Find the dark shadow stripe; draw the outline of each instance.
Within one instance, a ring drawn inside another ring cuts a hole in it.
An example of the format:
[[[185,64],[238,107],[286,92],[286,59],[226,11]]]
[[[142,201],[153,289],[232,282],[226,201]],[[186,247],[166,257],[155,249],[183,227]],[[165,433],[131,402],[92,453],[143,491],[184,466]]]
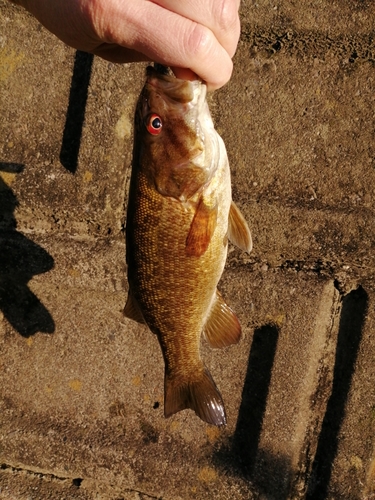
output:
[[[85,52],[78,51],[76,52],[70,92],[69,101],[60,154],[60,160],[63,166],[69,171],[74,174],[76,171],[78,163],[78,158],[85,115],[85,111],[92,68],[93,59],[93,55]]]
[[[19,163],[14,163],[0,162],[0,171],[8,173],[21,173],[24,169],[24,165]]]
[[[272,373],[279,336],[279,329],[273,324],[267,324],[255,330],[249,355],[248,364],[236,428],[232,437],[223,441],[213,457],[214,463],[225,469],[226,473],[241,477],[246,480],[252,494],[240,498],[252,498],[256,491],[262,498],[282,500],[286,500],[291,473],[290,459],[282,454],[274,454],[258,447],[260,440],[270,387]]]
[[[237,423],[235,433],[233,439],[233,455],[236,457],[237,465],[244,477],[251,477],[255,462],[266,405],[274,360],[278,339],[279,332],[276,326],[269,324],[255,330],[249,357],[248,367],[242,394],[242,399]]]
[[[368,296],[365,290],[360,286],[357,290],[351,292],[344,297],[340,321],[333,379],[332,392],[327,405],[313,465],[306,500],[316,500],[325,499],[329,490],[333,463],[337,454],[339,433],[345,414],[345,409],[355,367],[368,305]]]

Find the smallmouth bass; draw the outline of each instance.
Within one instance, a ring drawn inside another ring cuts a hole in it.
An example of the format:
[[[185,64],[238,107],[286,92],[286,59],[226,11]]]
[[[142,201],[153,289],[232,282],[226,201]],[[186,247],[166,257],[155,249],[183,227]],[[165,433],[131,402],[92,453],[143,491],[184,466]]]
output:
[[[129,293],[124,313],[128,317],[146,325],[157,335],[165,361],[164,412],[166,417],[187,408],[192,408],[203,421],[219,426],[226,424],[226,414],[222,397],[200,356],[200,340],[202,332],[211,347],[219,348],[237,343],[242,335],[238,319],[217,290],[217,285],[223,271],[227,254],[228,239],[245,251],[250,252],[252,245],[250,232],[246,222],[231,198],[230,170],[224,143],[214,128],[206,99],[206,85],[200,81],[186,81],[178,79],[162,70],[148,67],[145,84],[138,101],[135,116],[135,134],[126,228],[126,256],[128,268]]]

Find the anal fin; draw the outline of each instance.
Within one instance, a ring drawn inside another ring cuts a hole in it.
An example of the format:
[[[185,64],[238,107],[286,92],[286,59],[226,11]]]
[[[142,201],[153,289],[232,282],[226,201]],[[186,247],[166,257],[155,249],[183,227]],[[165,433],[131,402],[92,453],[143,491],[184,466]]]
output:
[[[145,324],[145,320],[144,319],[141,311],[137,302],[130,291],[129,290],[127,301],[123,311],[123,313],[126,317],[135,321],[141,324]]]
[[[226,303],[218,290],[216,290],[209,316],[203,329],[203,333],[210,346],[214,348],[221,348],[238,343],[241,337],[241,327],[238,319],[236,315],[230,307]]]
[[[218,426],[226,425],[226,417],[224,405],[221,395],[215,384],[209,371],[203,366],[199,379],[195,376],[193,381],[182,382],[178,379],[167,375],[165,377],[165,384],[164,411],[165,417],[169,417],[174,414],[182,410],[189,408],[193,410],[202,420],[210,424]]]
[[[228,227],[228,237],[231,242],[242,250],[250,253],[252,249],[252,240],[251,233],[246,221],[243,216],[239,209],[236,205],[232,200],[229,214]]]

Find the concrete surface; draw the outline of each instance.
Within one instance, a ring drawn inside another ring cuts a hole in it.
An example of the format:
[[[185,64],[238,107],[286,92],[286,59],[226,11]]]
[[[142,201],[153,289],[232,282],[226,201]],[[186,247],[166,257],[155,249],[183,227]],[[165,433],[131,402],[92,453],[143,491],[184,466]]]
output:
[[[203,356],[221,390],[227,407],[228,427],[219,430],[206,425],[188,410],[166,420],[163,416],[163,363],[157,340],[145,329],[121,316],[127,290],[123,231],[131,160],[133,107],[143,83],[144,64],[117,66],[67,48],[21,9],[0,0],[0,305],[0,498],[9,500],[60,499],[276,499],[375,499],[375,317],[373,308],[375,257],[375,143],[375,12],[373,2],[364,0],[316,1],[245,1],[242,5],[242,31],[232,82],[209,98],[216,125],[227,146],[232,168],[234,197],[252,227],[254,250],[250,256],[231,249],[220,288],[239,315],[245,335],[240,344],[218,353],[203,345]]]

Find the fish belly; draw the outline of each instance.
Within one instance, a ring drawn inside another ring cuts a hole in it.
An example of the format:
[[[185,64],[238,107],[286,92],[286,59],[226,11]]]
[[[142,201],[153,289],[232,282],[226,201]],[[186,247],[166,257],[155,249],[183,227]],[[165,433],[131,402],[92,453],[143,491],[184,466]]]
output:
[[[177,200],[160,195],[149,182],[146,176],[139,173],[133,198],[130,194],[127,227],[127,247],[128,275],[131,291],[135,298],[150,329],[158,334],[168,365],[172,370],[176,364],[174,349],[170,347],[170,343],[176,344],[175,350],[191,363],[199,351],[199,340],[216,288],[224,268],[227,251],[227,232],[228,216],[231,198],[229,181],[225,183],[226,171],[213,178],[204,195],[211,196],[210,190],[214,192],[218,209],[216,226],[206,251],[199,257],[187,255],[186,242],[194,215],[194,208]]]

